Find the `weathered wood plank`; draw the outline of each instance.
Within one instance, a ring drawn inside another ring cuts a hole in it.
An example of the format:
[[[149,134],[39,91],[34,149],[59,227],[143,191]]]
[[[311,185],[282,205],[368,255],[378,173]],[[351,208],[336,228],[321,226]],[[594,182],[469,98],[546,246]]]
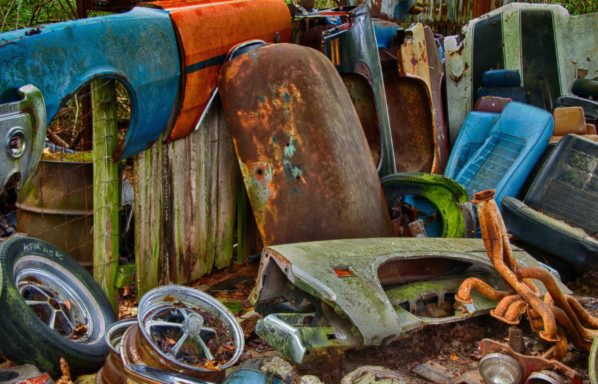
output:
[[[165,160],[164,152],[165,148],[160,140],[150,148],[136,157],[134,164],[134,180],[135,199],[134,206],[135,228],[136,281],[138,297],[160,284],[163,272],[161,266],[164,258],[163,235],[163,221],[164,211],[162,195],[162,181],[164,177],[164,169],[163,164]],[[167,276],[167,271],[163,274]]]
[[[215,105],[200,128],[188,137],[169,144],[157,143],[147,152],[137,157],[135,184],[136,195],[135,214],[136,219],[135,248],[138,277],[138,289],[139,295],[160,283],[171,282],[185,284],[216,268],[224,268],[231,263],[236,213],[236,202],[238,167],[232,144],[219,105]]]
[[[118,168],[118,164],[113,162],[112,154],[118,146],[116,111],[116,99],[115,82],[100,79],[92,82],[93,132],[94,223],[93,238],[94,242],[93,253],[93,269],[94,277],[103,289],[115,310],[117,309],[117,291],[114,285],[119,259],[119,214],[120,182]]]

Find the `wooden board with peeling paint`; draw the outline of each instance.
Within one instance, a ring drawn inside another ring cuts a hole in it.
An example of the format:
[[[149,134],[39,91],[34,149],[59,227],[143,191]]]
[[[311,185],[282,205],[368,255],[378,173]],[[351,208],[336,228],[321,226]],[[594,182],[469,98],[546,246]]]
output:
[[[231,139],[219,106],[213,107],[202,126],[186,138],[169,144],[159,141],[135,159],[135,249],[137,268],[137,286],[139,295],[158,285],[170,282],[184,284],[198,278],[216,268],[224,268],[230,264],[233,252],[233,241],[235,225],[238,167]]]

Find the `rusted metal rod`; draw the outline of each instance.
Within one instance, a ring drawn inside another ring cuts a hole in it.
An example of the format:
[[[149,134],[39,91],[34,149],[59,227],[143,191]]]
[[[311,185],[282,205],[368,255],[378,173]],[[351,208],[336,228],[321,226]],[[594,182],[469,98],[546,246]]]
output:
[[[474,290],[484,297],[497,301],[502,300],[505,296],[509,295],[509,292],[497,290],[485,282],[478,278],[467,278],[461,284],[455,298],[459,303],[464,304],[472,304],[471,293]]]

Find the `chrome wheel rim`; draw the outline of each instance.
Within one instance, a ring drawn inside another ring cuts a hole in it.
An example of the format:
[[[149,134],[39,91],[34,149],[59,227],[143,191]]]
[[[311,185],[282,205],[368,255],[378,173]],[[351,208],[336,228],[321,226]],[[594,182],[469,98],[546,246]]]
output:
[[[14,280],[16,286],[25,303],[40,321],[59,335],[73,341],[84,343],[94,339],[94,325],[88,301],[73,289],[75,277],[63,268],[57,269],[58,264],[45,260],[41,257],[32,255],[21,258],[15,264],[13,272]],[[64,280],[65,276],[72,276],[71,282]]]

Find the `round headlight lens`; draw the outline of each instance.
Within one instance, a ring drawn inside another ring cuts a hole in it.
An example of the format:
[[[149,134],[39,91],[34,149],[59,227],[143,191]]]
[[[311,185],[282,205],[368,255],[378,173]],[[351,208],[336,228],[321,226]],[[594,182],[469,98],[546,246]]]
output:
[[[481,376],[486,384],[519,384],[523,378],[522,370],[518,362],[510,356],[499,353],[492,353],[485,356],[480,360],[479,367],[479,372]]]

